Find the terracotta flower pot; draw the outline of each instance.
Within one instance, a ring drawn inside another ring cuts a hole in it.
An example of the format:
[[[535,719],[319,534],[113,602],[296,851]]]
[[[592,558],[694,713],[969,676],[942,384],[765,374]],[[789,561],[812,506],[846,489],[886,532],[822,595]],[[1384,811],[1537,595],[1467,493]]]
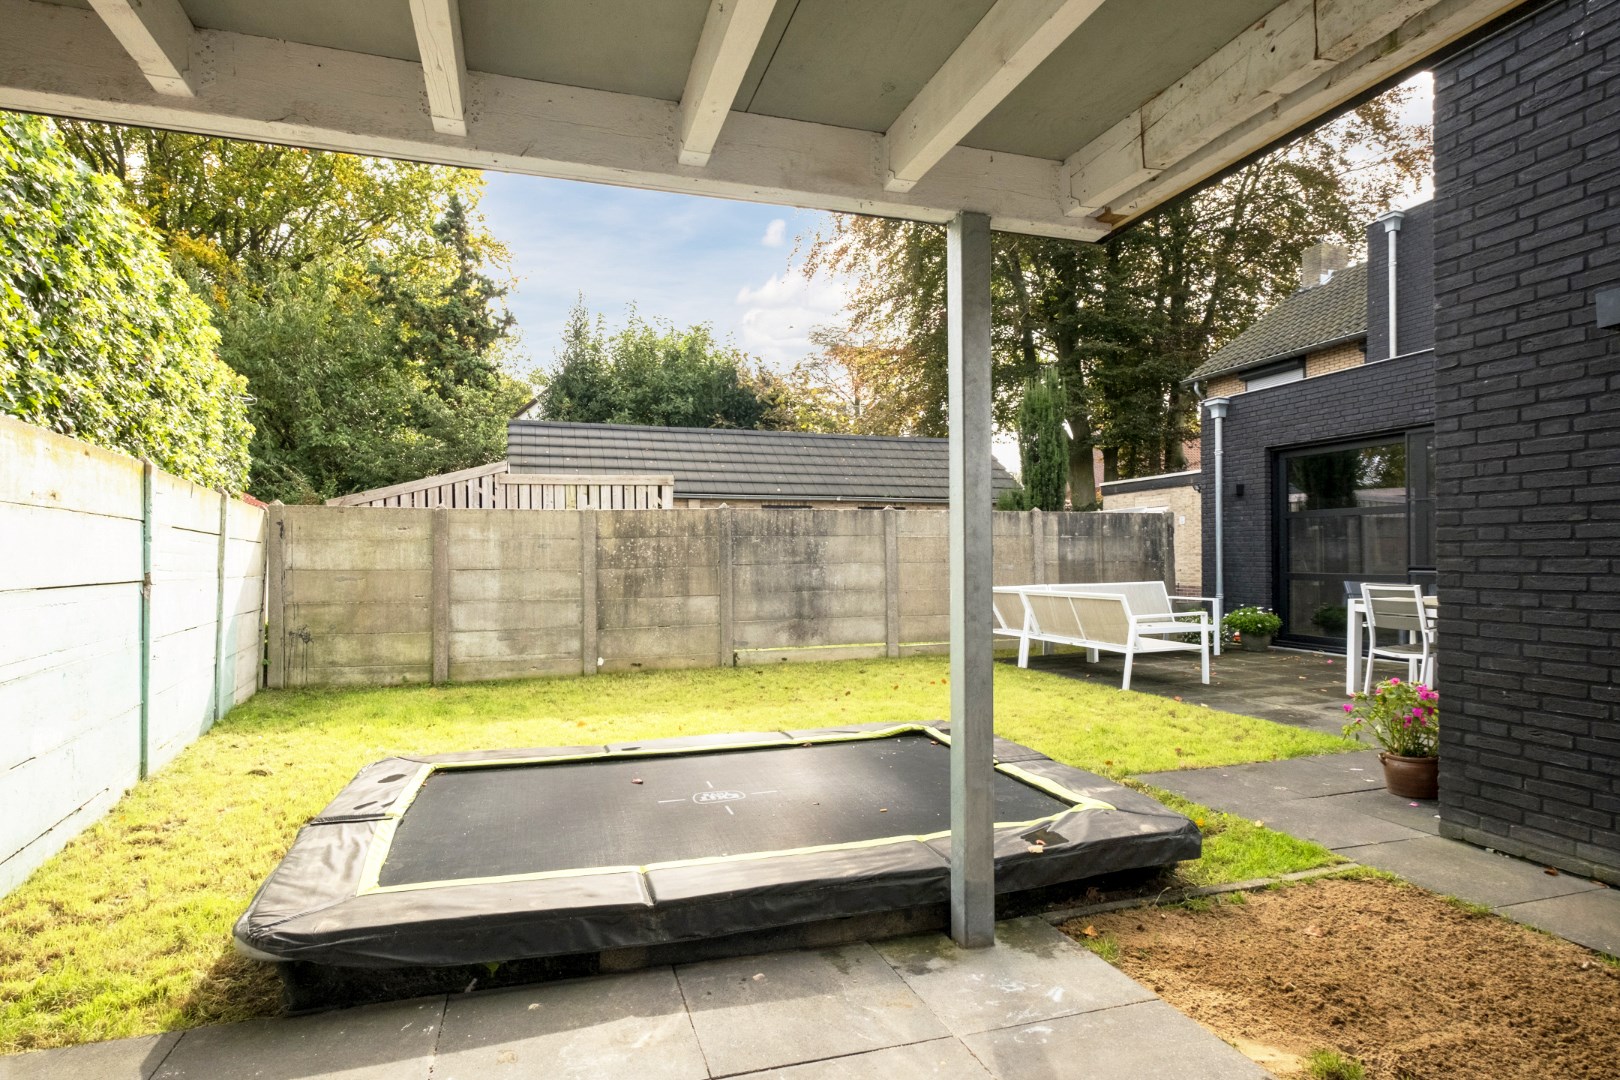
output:
[[[1385,752],[1378,755],[1383,767],[1386,788],[1391,794],[1410,799],[1436,799],[1438,794],[1438,757],[1408,757]]]

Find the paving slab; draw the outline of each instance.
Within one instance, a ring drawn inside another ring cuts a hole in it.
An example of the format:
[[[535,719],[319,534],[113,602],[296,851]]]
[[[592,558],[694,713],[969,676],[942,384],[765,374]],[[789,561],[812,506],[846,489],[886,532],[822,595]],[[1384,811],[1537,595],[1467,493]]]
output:
[[[1144,774],[1138,780],[1184,794],[1187,798],[1216,799],[1251,795],[1274,799],[1313,798],[1383,789],[1382,770],[1375,753],[1367,752],[1351,753],[1248,764]]]
[[[1334,805],[1333,798],[1297,799],[1247,807],[1242,813],[1266,827],[1312,841],[1337,852],[1347,848],[1426,837],[1424,832],[1379,817],[1347,813]]]
[[[1434,836],[1439,836],[1438,802],[1434,800],[1415,800],[1393,795],[1381,786],[1374,790],[1331,796],[1329,804],[1343,812],[1363,814],[1380,818]]]
[[[698,1041],[714,1077],[758,1071],[939,1038],[950,1033],[871,945],[857,944],[838,948],[711,961],[677,967],[676,973]]]
[[[1156,1000],[966,1036],[963,1041],[995,1076],[1007,1080],[1270,1080],[1270,1075],[1236,1050],[1164,1002]]]
[[[165,1059],[180,1038],[180,1032],[95,1043],[0,1058],[0,1080],[148,1080]]]
[[[1498,909],[1500,914],[1589,948],[1620,958],[1620,890],[1600,886],[1591,890],[1552,898],[1504,906]]]
[[[1155,995],[1041,919],[1029,918],[997,923],[995,950],[964,949],[937,933],[879,943],[875,947],[950,1031],[958,1036],[1152,999]]]
[[[350,1080],[427,1080],[446,1000],[441,997],[350,1009],[306,1017],[246,1022],[185,1031],[152,1080],[306,1080],[320,1076]]]
[[[1541,866],[1511,857],[1490,853],[1462,842],[1430,836],[1413,839],[1337,850],[1343,855],[1365,865],[1392,872],[1425,889],[1493,907],[1516,904],[1602,889],[1599,885],[1585,879],[1566,874],[1548,875]]]
[[[947,1038],[750,1074],[736,1080],[994,1080],[965,1046],[957,1039]]]
[[[433,1072],[433,1080],[487,1080],[529,1075],[566,1080],[634,1075],[639,1080],[705,1080],[709,1075],[672,968],[655,968],[639,972],[510,989],[452,998],[447,1004]]]

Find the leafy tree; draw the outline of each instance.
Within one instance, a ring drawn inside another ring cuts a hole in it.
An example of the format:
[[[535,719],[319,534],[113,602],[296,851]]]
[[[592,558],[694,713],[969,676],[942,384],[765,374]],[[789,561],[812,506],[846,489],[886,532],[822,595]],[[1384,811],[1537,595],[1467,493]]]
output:
[[[773,406],[780,405],[780,388],[773,378],[747,368],[746,356],[716,342],[707,324],[677,330],[672,324],[646,322],[633,311],[623,329],[609,335],[601,318],[592,318],[581,299],[571,312],[556,365],[541,394],[541,413],[546,419],[562,421],[718,428],[757,428],[771,425]]]
[[[1037,377],[1025,382],[1017,416],[1021,463],[1021,481],[1026,509],[1064,510],[1068,476],[1068,453],[1063,425],[1064,398],[1061,383],[1054,370],[1049,369]]]
[[[777,381],[776,392],[780,404],[773,410],[772,425],[783,429],[836,433],[883,435],[913,435],[935,425],[937,402],[927,366],[911,362],[906,348],[855,343],[845,334],[826,327],[811,330],[810,338],[822,351],[799,362]]]
[[[149,459],[164,470],[205,485],[242,491],[247,479],[249,429],[244,381],[215,355],[218,338],[205,305],[171,267],[157,235],[122,203],[117,185],[91,172],[69,154],[47,120],[0,112],[0,411],[77,438]]]
[[[221,334],[221,354],[249,379],[257,435],[253,441],[252,489],[265,498],[307,501],[490,461],[504,453],[505,420],[532,392],[508,371],[505,349],[514,324],[490,269],[504,266],[505,251],[477,222],[478,173],[464,170],[88,122],[62,122],[69,142],[88,162],[116,179],[166,241],[174,263],[211,302]]]
[[[118,179],[149,222],[164,236],[180,263],[217,285],[337,257],[418,252],[433,246],[435,222],[451,195],[473,200],[482,182],[474,171],[86,121],[60,121],[68,148],[98,171]]]
[[[1293,288],[1302,250],[1324,239],[1359,246],[1362,225],[1426,170],[1431,156],[1427,128],[1403,123],[1398,114],[1409,92],[1398,88],[1100,244],[993,234],[993,382],[998,426],[1010,427],[1022,382],[1049,363],[1060,375],[1070,424],[1069,483],[1077,507],[1091,504],[1096,485],[1092,450],[1101,447],[1108,479],[1180,468],[1182,442],[1196,433],[1195,404],[1183,381],[1197,365]],[[829,269],[854,280],[841,337],[856,345],[887,350],[913,369],[907,378],[927,399],[918,405],[918,434],[944,434],[946,385],[944,230],[935,226],[838,214],[831,231],[817,238],[803,266],[807,275]]]

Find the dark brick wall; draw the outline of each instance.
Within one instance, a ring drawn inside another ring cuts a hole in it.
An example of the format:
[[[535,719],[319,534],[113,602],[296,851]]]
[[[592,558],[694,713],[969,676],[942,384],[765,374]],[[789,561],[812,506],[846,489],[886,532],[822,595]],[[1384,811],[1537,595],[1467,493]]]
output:
[[[1431,349],[1434,344],[1434,203],[1427,202],[1406,210],[1397,244],[1397,353],[1401,355]],[[1368,333],[1367,356],[1373,360],[1389,357],[1388,328],[1388,241],[1383,224],[1375,221],[1367,229],[1368,273]]]
[[[1423,352],[1232,397],[1224,433],[1225,598],[1227,610],[1249,603],[1271,606],[1274,602],[1273,472],[1275,451],[1296,446],[1356,439],[1426,426],[1433,421],[1433,355]],[[1203,580],[1206,591],[1214,592],[1214,420],[1202,423]],[[1238,484],[1243,486],[1242,497],[1235,494]]]
[[[1620,449],[1620,332],[1595,328],[1594,291],[1620,282],[1620,0],[1558,0],[1442,65],[1436,71],[1436,408],[1439,590],[1441,598],[1440,683],[1444,704],[1441,793],[1443,833],[1620,882]]]

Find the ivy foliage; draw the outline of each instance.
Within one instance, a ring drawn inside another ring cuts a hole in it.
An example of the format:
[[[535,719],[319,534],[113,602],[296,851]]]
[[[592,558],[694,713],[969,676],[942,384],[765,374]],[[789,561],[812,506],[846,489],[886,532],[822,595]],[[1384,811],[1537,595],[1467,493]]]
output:
[[[150,459],[158,468],[201,484],[240,492],[247,485],[249,436],[246,384],[216,353],[219,338],[205,305],[177,273],[155,232],[123,204],[118,183],[94,173],[68,153],[48,120],[0,112],[0,412],[102,446]]]

